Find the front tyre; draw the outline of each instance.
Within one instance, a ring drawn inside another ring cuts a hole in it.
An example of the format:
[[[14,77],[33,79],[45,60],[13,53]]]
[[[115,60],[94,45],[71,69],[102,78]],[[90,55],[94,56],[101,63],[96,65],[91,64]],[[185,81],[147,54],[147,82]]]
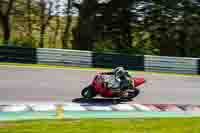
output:
[[[91,85],[89,86],[84,88],[81,93],[82,97],[87,98],[87,99],[95,97],[97,95],[94,91],[93,89],[94,89]]]

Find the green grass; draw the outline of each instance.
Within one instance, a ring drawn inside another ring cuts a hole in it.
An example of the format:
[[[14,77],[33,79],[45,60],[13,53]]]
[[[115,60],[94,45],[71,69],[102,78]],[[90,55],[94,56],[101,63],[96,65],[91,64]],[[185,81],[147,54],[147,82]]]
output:
[[[30,64],[14,63],[4,62],[0,62],[0,66],[4,66],[19,67],[24,67],[39,68],[50,68],[54,69],[56,68],[65,69],[69,69],[84,70],[96,71],[101,70],[111,70],[111,68],[90,68],[86,67],[70,66],[55,65],[39,64]],[[141,74],[139,73],[152,74],[167,75],[186,76],[197,76],[199,77],[200,75],[194,74],[182,74],[172,73],[156,72],[152,72],[136,71],[130,70],[129,72],[133,73],[137,73]]]
[[[181,118],[168,118],[164,119],[92,119],[70,120],[51,120],[29,121],[7,122],[0,122],[0,133],[199,133],[200,131],[200,119],[196,118],[189,119]]]

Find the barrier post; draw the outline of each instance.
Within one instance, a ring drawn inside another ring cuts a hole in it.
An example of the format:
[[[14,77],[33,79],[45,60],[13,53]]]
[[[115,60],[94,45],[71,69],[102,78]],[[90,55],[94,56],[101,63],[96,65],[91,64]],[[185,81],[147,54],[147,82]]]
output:
[[[56,117],[59,119],[64,119],[64,112],[63,105],[59,104],[60,105],[56,105]]]

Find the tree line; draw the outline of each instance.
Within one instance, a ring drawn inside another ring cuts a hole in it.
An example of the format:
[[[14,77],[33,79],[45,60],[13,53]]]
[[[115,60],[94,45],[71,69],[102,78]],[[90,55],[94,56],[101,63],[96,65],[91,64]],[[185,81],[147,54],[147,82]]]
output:
[[[25,47],[38,47],[61,48],[87,50],[120,52],[132,54],[144,54],[159,55],[178,56],[199,57],[200,53],[200,2],[196,0],[128,0],[124,1],[120,0],[82,0],[80,3],[75,0],[16,0],[0,0],[0,38],[3,44],[11,43]]]
[[[73,12],[72,4],[73,0],[69,0],[61,2],[60,0],[0,0],[0,39],[4,44],[11,43],[24,46],[31,47],[57,47],[57,44],[60,44],[59,48],[68,48],[68,41],[67,37],[70,36],[70,31]]]

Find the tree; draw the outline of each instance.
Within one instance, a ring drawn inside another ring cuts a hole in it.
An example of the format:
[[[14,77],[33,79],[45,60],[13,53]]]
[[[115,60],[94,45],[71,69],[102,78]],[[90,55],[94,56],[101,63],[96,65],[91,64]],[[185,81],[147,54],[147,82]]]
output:
[[[113,43],[114,46],[115,44],[115,48],[114,50],[119,52],[123,50],[128,49],[130,48],[132,44],[131,27],[131,16],[132,18],[131,9],[132,5],[134,5],[134,0],[118,1],[120,0],[112,0],[108,2],[102,5],[102,4],[100,5],[104,6],[103,9],[104,10],[102,14],[99,19],[100,23],[102,23],[104,24],[100,26],[99,29],[102,34],[106,34],[107,37],[105,38],[111,39]],[[106,36],[104,35],[99,35],[102,36]]]
[[[52,16],[53,10],[53,3],[52,1],[40,0],[39,4],[40,10],[41,11],[40,14],[40,36],[39,43],[39,47],[43,48],[44,46],[44,39],[45,31],[49,23],[49,21],[54,17]]]
[[[84,0],[80,5],[79,7],[80,11],[79,20],[76,28],[73,29],[76,47],[73,47],[77,49],[88,50],[94,50],[95,48],[95,42],[100,41],[104,38],[105,40],[102,41],[112,40],[114,46],[117,51],[121,51],[121,49],[128,48],[131,46],[132,41],[131,32],[130,34],[131,29],[130,24],[131,19],[130,10],[134,2],[134,0],[121,1],[119,0],[104,0],[103,2],[98,0]]]
[[[72,12],[73,4],[73,0],[67,0],[67,3],[65,5],[66,9],[65,7],[65,12],[66,16],[65,19],[66,17],[64,31],[61,37],[62,41],[63,48],[68,48],[68,44],[70,35],[69,31],[70,33],[70,30],[72,22]]]
[[[0,20],[2,25],[3,33],[4,43],[7,43],[9,40],[10,38],[11,28],[10,24],[11,25],[10,19],[11,15],[11,13],[15,0],[1,0],[0,3]]]
[[[61,9],[62,5],[61,4],[63,3],[60,3],[60,0],[56,0],[54,6],[54,10],[55,8],[54,15],[53,13],[54,19],[52,21],[54,22],[52,26],[51,23],[49,26],[52,31],[52,38],[50,35],[49,40],[49,47],[51,48],[55,48],[56,46],[58,37],[60,37],[60,32],[61,28],[62,24],[61,26],[62,20],[62,16],[61,16],[63,12]]]
[[[154,46],[159,49],[160,49],[160,55],[177,56],[191,56],[198,55],[198,53],[194,53],[195,48],[198,49],[199,45],[199,43],[197,43],[198,37],[197,39],[197,34],[199,34],[199,28],[197,28],[199,24],[200,18],[199,14],[200,10],[199,11],[200,2],[196,1],[184,0],[167,1],[163,1],[159,0],[161,1],[154,1],[150,6],[148,15],[144,18],[144,29],[150,33],[151,34],[151,38],[154,42]]]
[[[79,19],[76,27],[72,30],[74,38],[73,47],[74,49],[87,50],[92,50],[96,32],[95,27],[95,19],[96,11],[98,8],[98,0],[83,0],[80,6],[76,6],[79,7],[79,11],[80,11],[79,15]]]
[[[27,23],[28,27],[27,25],[28,29],[28,36],[31,37],[32,37],[32,24],[31,19],[32,21],[31,14],[31,8],[32,0],[27,0],[27,4],[26,2],[27,6],[26,9],[27,7]]]

